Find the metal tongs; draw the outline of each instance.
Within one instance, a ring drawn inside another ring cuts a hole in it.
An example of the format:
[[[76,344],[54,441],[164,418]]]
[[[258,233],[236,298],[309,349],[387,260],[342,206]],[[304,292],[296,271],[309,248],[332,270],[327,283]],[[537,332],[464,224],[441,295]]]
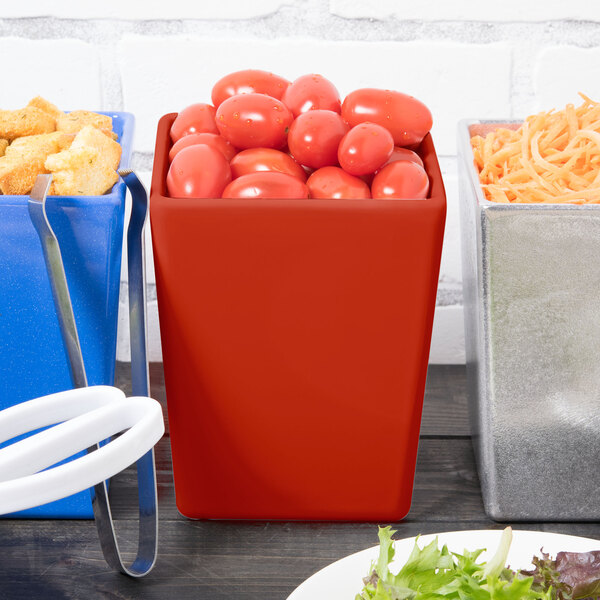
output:
[[[30,218],[40,238],[62,336],[69,362],[74,389],[20,404],[0,412],[0,442],[36,428],[61,422],[56,426],[0,450],[0,513],[19,510],[61,498],[89,487],[96,524],[104,557],[111,567],[133,577],[143,577],[153,568],[156,559],[158,522],[156,478],[153,446],[165,432],[160,404],[150,398],[146,340],[145,266],[143,232],[147,214],[147,193],[137,177],[131,170],[121,170],[119,173],[132,193],[132,209],[127,234],[130,320],[132,390],[134,397],[126,399],[120,390],[107,386],[87,386],[87,379],[59,244],[47,218],[45,204],[52,175],[38,175],[28,203]],[[105,480],[136,461],[139,498],[139,534],[137,555],[130,567],[124,564],[118,547]],[[47,469],[58,461],[87,447],[87,455],[65,464]],[[123,430],[127,431],[100,448],[97,442]]]

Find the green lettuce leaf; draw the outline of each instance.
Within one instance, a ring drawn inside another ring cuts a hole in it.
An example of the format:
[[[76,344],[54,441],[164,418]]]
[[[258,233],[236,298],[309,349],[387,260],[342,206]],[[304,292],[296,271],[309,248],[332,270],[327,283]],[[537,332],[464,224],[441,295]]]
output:
[[[543,590],[533,588],[534,578],[516,573],[506,568],[505,564],[512,536],[509,528],[502,536],[498,549],[489,563],[478,563],[477,559],[483,550],[465,551],[461,554],[451,553],[445,544],[440,549],[437,538],[421,548],[418,537],[407,561],[395,575],[390,571],[389,566],[394,557],[393,538],[394,531],[387,527],[379,529],[380,553],[369,574],[364,580],[364,587],[354,600],[553,600],[551,589]]]

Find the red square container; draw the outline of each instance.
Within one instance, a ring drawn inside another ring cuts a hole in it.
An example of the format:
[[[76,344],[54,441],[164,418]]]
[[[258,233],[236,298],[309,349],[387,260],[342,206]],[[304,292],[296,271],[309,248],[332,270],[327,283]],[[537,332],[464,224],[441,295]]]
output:
[[[432,140],[428,134],[419,150],[430,178],[431,190],[428,200],[218,199],[171,199],[166,192],[170,127],[177,114],[168,114],[159,122],[152,183],[150,212],[177,507],[185,517],[220,519],[394,520],[404,518],[410,507],[446,211],[445,192]]]

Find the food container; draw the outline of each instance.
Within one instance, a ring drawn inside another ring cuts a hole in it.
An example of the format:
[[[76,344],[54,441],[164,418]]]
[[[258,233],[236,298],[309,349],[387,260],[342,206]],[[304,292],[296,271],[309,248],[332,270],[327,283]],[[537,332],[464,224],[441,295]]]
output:
[[[600,339],[600,310],[597,299],[600,282],[600,207],[591,205],[499,204],[485,200],[473,160],[470,138],[501,126],[515,129],[521,124],[496,121],[461,121],[458,132],[463,258],[466,351],[471,421],[486,514],[497,520],[598,520],[600,516],[600,406],[598,397],[600,386],[600,364],[596,357]]]
[[[409,512],[446,211],[444,188],[432,140],[428,134],[419,149],[431,181],[431,197],[425,200],[225,199],[172,199],[166,193],[170,127],[177,114],[168,114],[159,121],[151,193],[150,211],[177,509],[186,517],[225,519],[399,520]]]
[[[29,399],[72,388],[69,365],[63,344],[39,238],[29,217],[27,196],[0,196],[0,362],[2,369],[0,380],[0,410]],[[104,196],[48,197],[46,207],[50,223],[59,241],[78,330],[89,385],[114,383],[118,307],[126,184],[119,182]],[[89,491],[85,491],[60,501],[18,513],[18,517],[93,518]],[[113,119],[113,128],[122,147],[121,167],[129,166],[134,120],[130,113],[108,113]]]

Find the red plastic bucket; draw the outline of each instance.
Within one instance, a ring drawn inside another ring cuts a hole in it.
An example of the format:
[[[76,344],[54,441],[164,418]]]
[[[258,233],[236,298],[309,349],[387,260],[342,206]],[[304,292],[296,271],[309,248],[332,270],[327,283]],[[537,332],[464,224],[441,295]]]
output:
[[[428,134],[419,150],[432,184],[427,200],[369,200],[173,199],[166,196],[170,126],[176,115],[171,113],[159,120],[150,207],[160,322],[177,507],[186,517],[226,519],[394,520],[404,518],[410,507],[446,211],[445,192],[432,140]]]

